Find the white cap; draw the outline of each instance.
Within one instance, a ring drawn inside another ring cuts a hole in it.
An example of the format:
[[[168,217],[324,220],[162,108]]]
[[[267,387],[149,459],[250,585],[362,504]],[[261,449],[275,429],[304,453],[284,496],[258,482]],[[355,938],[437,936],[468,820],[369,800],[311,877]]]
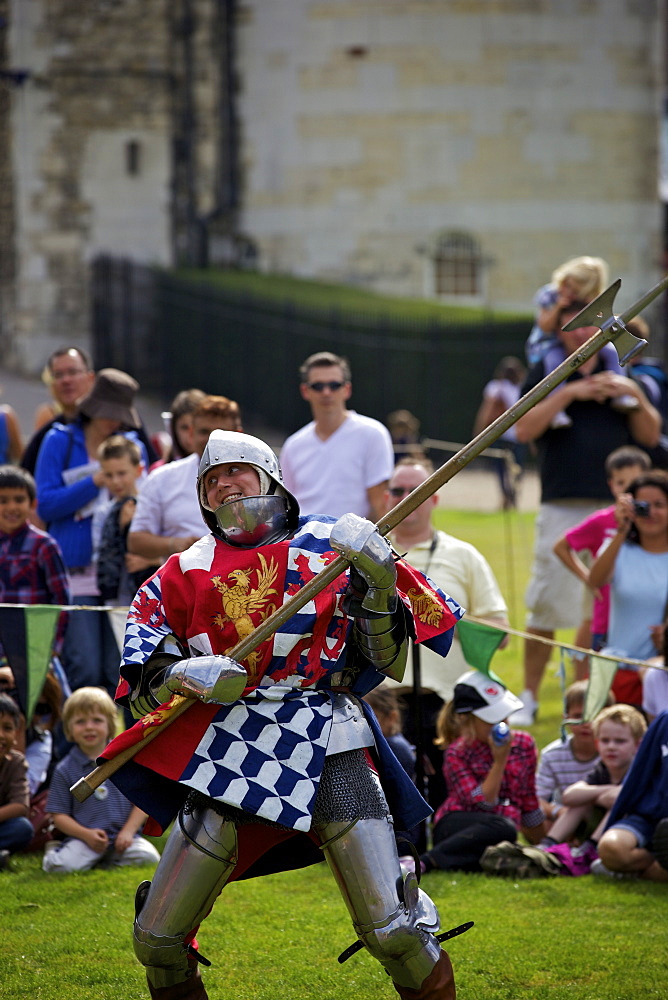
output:
[[[459,677],[455,685],[453,699],[455,713],[470,712],[483,721],[493,724],[503,721],[512,713],[522,707],[522,702],[501,684],[479,671],[470,670]]]

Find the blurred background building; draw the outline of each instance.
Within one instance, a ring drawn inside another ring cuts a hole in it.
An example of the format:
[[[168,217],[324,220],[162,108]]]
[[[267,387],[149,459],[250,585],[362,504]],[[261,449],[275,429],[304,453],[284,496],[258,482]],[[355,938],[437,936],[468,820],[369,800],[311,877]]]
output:
[[[350,283],[388,293],[509,310],[530,310],[532,296],[559,263],[576,254],[601,255],[623,280],[625,305],[661,274],[666,241],[659,161],[665,86],[665,10],[657,0],[105,0],[0,0],[0,334],[4,363],[26,372],[39,371],[50,350],[64,342],[89,343],[91,331],[91,264],[101,253],[165,267],[228,265]]]

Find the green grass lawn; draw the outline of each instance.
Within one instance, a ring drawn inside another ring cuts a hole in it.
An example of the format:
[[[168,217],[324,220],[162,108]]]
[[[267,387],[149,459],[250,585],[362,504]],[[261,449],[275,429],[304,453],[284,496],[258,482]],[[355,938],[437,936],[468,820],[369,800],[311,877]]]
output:
[[[665,886],[640,882],[561,878],[517,883],[493,877],[435,872],[425,877],[425,887],[438,905],[444,930],[471,919],[476,927],[449,944],[461,1000],[624,1000],[665,997],[668,992],[668,959],[665,946],[668,899]],[[353,941],[348,915],[325,865],[229,886],[198,935],[202,953],[215,963],[204,974],[211,1000],[378,1000],[396,995],[383,972],[365,952],[338,966],[336,956]],[[0,873],[0,909],[3,931],[0,999],[38,998],[42,1000],[124,1000],[146,996],[142,973],[131,947],[134,891],[140,879],[150,878],[151,869],[103,871],[67,876],[43,875],[36,856],[15,858],[13,872]],[[507,596],[510,552],[519,605],[511,624],[522,626],[522,596],[529,571],[533,516],[440,511],[441,526],[478,546],[489,559]],[[562,703],[558,678],[550,669],[541,695],[541,718],[532,731],[541,746],[558,735]],[[516,638],[492,663],[510,687],[518,692],[521,684],[521,644]]]

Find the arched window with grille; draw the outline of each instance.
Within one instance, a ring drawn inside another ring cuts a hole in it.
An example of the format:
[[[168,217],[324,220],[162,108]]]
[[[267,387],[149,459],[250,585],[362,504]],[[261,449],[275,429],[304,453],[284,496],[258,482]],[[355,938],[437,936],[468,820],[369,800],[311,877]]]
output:
[[[426,292],[427,296],[478,304],[483,303],[485,299],[485,262],[478,240],[469,233],[457,230],[448,230],[436,234],[431,240],[427,255]]]

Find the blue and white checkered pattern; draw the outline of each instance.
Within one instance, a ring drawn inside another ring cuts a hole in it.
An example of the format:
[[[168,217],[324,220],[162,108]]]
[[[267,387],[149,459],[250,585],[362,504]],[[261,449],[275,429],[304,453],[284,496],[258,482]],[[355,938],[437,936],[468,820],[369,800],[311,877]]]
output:
[[[180,778],[181,783],[248,812],[297,830],[308,831],[331,728],[332,706],[328,693],[311,690],[301,691],[274,686],[258,689],[229,709],[223,709],[212,721]]]

